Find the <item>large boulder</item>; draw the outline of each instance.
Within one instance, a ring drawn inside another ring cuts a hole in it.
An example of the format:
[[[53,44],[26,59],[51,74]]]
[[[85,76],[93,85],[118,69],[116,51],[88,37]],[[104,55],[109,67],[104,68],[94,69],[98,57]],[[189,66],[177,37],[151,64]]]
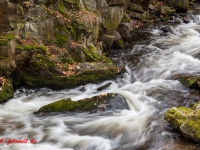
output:
[[[55,66],[52,64],[47,64],[50,63],[42,60],[38,63],[42,63],[40,64],[34,64],[36,65],[40,65],[37,67],[39,67],[37,71],[33,70],[27,69],[22,72],[22,83],[27,86],[33,88],[47,87],[52,89],[56,89],[73,88],[77,86],[82,85],[89,83],[97,83],[104,80],[112,79],[116,78],[117,70],[115,66],[111,63],[94,62],[88,63],[82,63],[74,65],[63,64],[59,63]],[[56,68],[53,67],[58,67],[56,71]]]
[[[124,97],[118,94],[111,93],[107,93],[109,94],[106,94],[95,96],[91,98],[88,98],[77,101],[73,101],[70,99],[63,99],[46,105],[40,108],[35,114],[44,113],[51,113],[55,112],[60,113],[70,113],[85,112],[94,113],[108,110],[112,110],[113,111],[118,110],[129,109],[129,107]]]
[[[181,131],[182,135],[195,141],[199,143],[200,143],[200,103],[198,104],[196,104],[190,108],[180,107],[177,108],[177,107],[170,108],[166,113],[164,119],[168,122],[176,129],[180,131]]]

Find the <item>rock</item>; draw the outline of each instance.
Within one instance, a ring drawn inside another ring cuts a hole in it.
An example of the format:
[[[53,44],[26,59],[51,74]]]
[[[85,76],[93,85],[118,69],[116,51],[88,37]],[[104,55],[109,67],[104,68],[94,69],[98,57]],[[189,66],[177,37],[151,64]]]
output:
[[[86,91],[86,89],[83,85],[79,90],[79,91],[84,92]]]
[[[112,6],[113,5],[125,5],[126,1],[127,0],[108,0],[107,4],[108,2],[108,5]]]
[[[90,83],[97,83],[104,80],[116,78],[117,70],[111,59],[106,56],[113,43],[114,39],[120,47],[124,47],[123,38],[125,39],[129,34],[130,27],[128,23],[131,19],[125,14],[126,4],[127,1],[123,0],[111,0],[107,1],[103,0],[86,0],[76,1],[66,0],[62,1],[52,0],[0,0],[0,76],[12,77],[14,88],[23,85],[32,88],[38,88],[47,87],[55,89],[69,88]],[[118,31],[124,34],[121,36],[116,30],[122,21],[123,18],[125,22],[120,25],[124,28]]]
[[[139,13],[143,14],[144,12],[144,11],[140,5],[130,2],[129,1],[127,8],[128,11]]]
[[[124,22],[120,24],[119,25],[117,29],[117,30],[124,41],[126,41],[126,40],[129,36],[131,28],[131,26],[129,22]]]
[[[122,96],[118,94],[110,93],[107,94],[95,96],[91,98],[88,98],[77,101],[73,101],[70,99],[63,99],[46,105],[40,108],[35,114],[43,114],[56,112],[59,113],[76,113],[85,112],[94,113],[109,110],[114,110],[112,111],[118,110],[129,109],[128,105],[125,98]]]
[[[161,30],[164,32],[168,32],[174,34],[174,32],[172,28],[170,27],[172,26],[163,26],[165,27],[161,27]]]
[[[168,6],[171,6],[175,9],[188,9],[189,7],[189,0],[169,0],[165,1],[170,5]]]
[[[25,23],[23,22],[24,16],[24,12],[23,8],[19,5],[14,4],[10,3],[6,0],[1,0],[0,3],[0,32],[3,33],[1,32],[6,32],[10,31],[12,27],[11,24],[21,23]]]
[[[84,0],[82,1],[84,5],[84,9],[85,8],[92,11],[96,10],[96,1],[94,0]]]
[[[110,82],[97,88],[97,91],[101,91],[105,89],[111,85],[113,83]]]
[[[0,79],[0,103],[2,103],[13,97],[14,93],[13,84],[12,86],[12,81],[9,79],[4,78],[6,77],[1,76]]]
[[[191,20],[187,17],[183,17],[182,19],[184,23],[189,23],[190,21]]]
[[[102,63],[98,62],[86,63],[82,63],[75,65],[71,65],[72,69],[63,70],[65,69],[65,64],[60,64],[58,70],[53,70],[53,69],[50,63],[46,69],[45,64],[47,62],[43,62],[44,64],[44,69],[43,67],[36,71],[26,70],[25,69],[22,73],[22,83],[27,86],[31,88],[37,88],[46,87],[57,90],[60,89],[68,88],[72,88],[89,83],[97,83],[104,80],[112,79],[116,78],[117,72],[117,70],[114,64],[110,63]]]
[[[72,45],[71,47],[70,45],[69,53],[71,56],[72,60],[74,60],[76,62],[85,62],[86,58],[84,57],[86,57],[84,53],[81,45]]]
[[[181,83],[187,87],[194,88],[198,88],[199,80],[199,76],[183,76],[179,78],[179,80]]]
[[[175,107],[171,108],[166,112],[165,117],[164,117],[166,121],[170,123],[174,128],[180,131],[181,131],[182,135],[195,141],[199,143],[200,143],[200,104],[195,104],[192,108],[178,107],[179,108]]]
[[[108,11],[106,13],[105,18],[105,22],[104,20],[103,24],[105,28],[105,34],[113,36],[114,34],[114,32],[117,28],[119,24],[120,24],[123,17],[124,11],[124,7],[120,6],[116,5],[118,6],[115,6],[109,7]]]
[[[107,50],[109,50],[111,47],[113,43],[114,39],[114,35],[109,35],[105,34],[103,35],[102,35],[101,39],[105,45]]]
[[[119,48],[124,49],[125,45],[123,40],[120,34],[116,31],[114,35],[114,41],[112,47],[113,48]]]

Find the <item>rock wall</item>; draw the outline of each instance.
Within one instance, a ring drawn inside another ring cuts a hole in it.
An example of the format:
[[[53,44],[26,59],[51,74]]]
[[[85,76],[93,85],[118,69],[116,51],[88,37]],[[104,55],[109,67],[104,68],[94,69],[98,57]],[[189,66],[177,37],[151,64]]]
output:
[[[0,77],[10,79],[15,88],[21,85],[25,85],[32,88],[47,87],[56,89],[71,88],[82,84],[98,82],[107,79],[115,78],[117,73],[117,69],[107,55],[111,47],[117,47],[124,48],[126,40],[130,31],[136,26],[134,21],[144,22],[151,22],[153,19],[149,12],[153,10],[159,14],[168,16],[174,12],[167,5],[165,8],[155,1],[145,0],[59,0],[0,0]],[[4,80],[0,80],[2,84]]]

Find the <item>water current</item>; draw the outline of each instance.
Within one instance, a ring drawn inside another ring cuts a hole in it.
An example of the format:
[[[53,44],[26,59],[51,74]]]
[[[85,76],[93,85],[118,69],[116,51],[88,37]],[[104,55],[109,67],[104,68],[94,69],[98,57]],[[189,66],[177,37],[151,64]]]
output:
[[[200,146],[197,144],[185,139],[163,119],[164,114],[168,108],[182,105],[187,106],[190,102],[199,100],[199,96],[190,92],[177,80],[173,80],[173,77],[183,74],[198,74],[200,71],[200,61],[198,57],[200,53],[200,16],[195,16],[188,24],[182,23],[171,27],[172,32],[165,33],[158,27],[147,29],[151,33],[151,37],[148,42],[135,44],[132,49],[125,50],[121,54],[120,62],[126,64],[126,73],[118,79],[97,84],[87,84],[85,87],[87,91],[81,92],[79,87],[69,90],[54,91],[49,89],[43,89],[33,90],[22,88],[16,91],[13,99],[0,106],[0,141],[3,137],[5,142],[0,144],[0,150],[95,150],[185,150],[200,150]],[[40,107],[63,98],[70,98],[74,101],[105,93],[118,93],[124,96],[127,100],[130,110],[123,110],[119,112],[107,112],[88,114],[89,113],[67,114],[63,114],[51,116],[45,116],[39,117],[32,114],[40,108]],[[9,139],[22,139],[26,138],[36,140],[36,144],[9,144],[5,143]],[[98,92],[96,88],[109,82],[113,83],[108,88]],[[134,59],[127,61],[126,57],[130,58],[136,54],[143,54],[137,59],[137,63],[133,63]],[[113,59],[118,59],[118,53],[115,58],[113,55]]]

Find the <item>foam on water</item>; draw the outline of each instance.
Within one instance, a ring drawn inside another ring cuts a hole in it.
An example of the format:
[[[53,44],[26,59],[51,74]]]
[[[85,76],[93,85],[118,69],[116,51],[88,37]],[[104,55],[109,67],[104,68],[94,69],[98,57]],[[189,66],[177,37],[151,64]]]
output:
[[[54,91],[47,89],[33,90],[21,89],[15,92],[15,96],[4,105],[0,105],[0,137],[7,139],[9,138],[22,139],[26,138],[31,139],[36,139],[36,144],[22,144],[0,145],[0,149],[13,150],[42,150],[46,149],[51,150],[69,150],[73,149],[82,150],[88,149],[93,150],[105,150],[118,149],[123,150],[140,149],[145,146],[148,149],[159,149],[166,146],[165,141],[167,136],[171,138],[171,133],[159,127],[164,124],[163,117],[164,112],[168,106],[165,96],[156,92],[171,91],[177,91],[180,93],[188,92],[177,80],[169,80],[172,76],[186,73],[197,74],[200,70],[200,60],[194,57],[200,53],[200,40],[199,31],[200,27],[198,24],[199,17],[197,16],[193,23],[179,25],[173,29],[175,34],[169,34],[166,36],[161,36],[161,30],[157,29],[152,31],[153,35],[152,40],[149,45],[135,45],[130,53],[136,51],[141,51],[145,48],[148,53],[140,60],[138,64],[130,69],[127,65],[126,68],[127,72],[123,74],[124,79],[117,79],[114,81],[108,81],[98,84],[89,84],[85,86],[85,91],[81,92],[79,87],[70,90]],[[63,98],[70,98],[74,101],[105,93],[118,93],[124,96],[129,104],[130,110],[124,110],[119,113],[107,114],[90,114],[86,113],[76,114],[69,114],[52,116],[38,117],[32,114],[42,106]],[[109,82],[113,83],[108,88],[102,91],[97,91],[98,87]],[[151,140],[156,138],[156,142]],[[170,98],[170,92],[168,94]]]

